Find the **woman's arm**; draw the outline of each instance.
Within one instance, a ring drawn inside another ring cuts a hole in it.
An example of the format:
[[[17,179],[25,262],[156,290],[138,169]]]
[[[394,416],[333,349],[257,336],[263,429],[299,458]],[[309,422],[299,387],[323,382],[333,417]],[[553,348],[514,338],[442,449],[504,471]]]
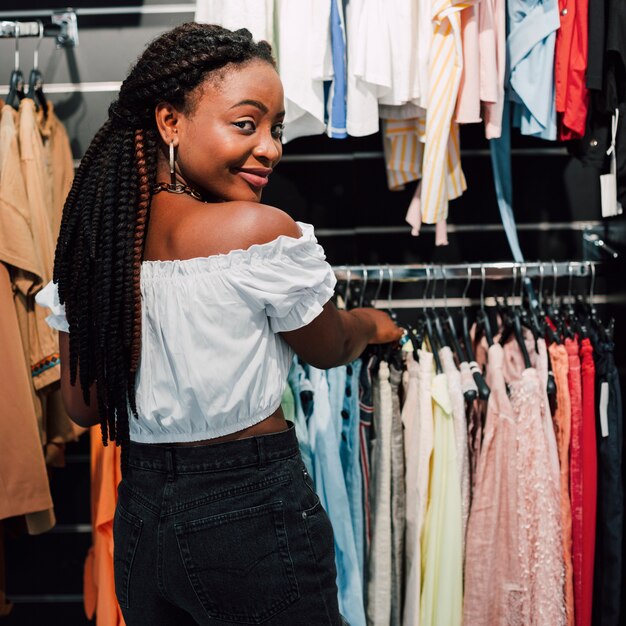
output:
[[[80,426],[87,428],[95,425],[99,423],[99,419],[97,405],[96,384],[94,382],[90,389],[90,405],[88,406],[84,403],[82,391],[79,384],[80,376],[78,369],[76,385],[70,385],[70,375],[69,334],[60,330],[59,336],[61,367],[61,391],[64,405],[68,414],[73,421]]]
[[[370,343],[387,343],[399,340],[403,332],[384,311],[367,308],[358,308],[348,311],[339,311],[332,302],[328,302],[319,316],[306,326],[297,330],[280,333],[285,340],[304,361],[313,366],[322,369],[334,367],[350,362],[359,356]]]

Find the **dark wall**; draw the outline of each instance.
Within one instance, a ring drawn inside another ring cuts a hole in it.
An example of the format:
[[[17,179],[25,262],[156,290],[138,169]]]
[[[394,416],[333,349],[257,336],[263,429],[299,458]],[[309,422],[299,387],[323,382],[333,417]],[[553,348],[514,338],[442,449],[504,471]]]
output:
[[[426,227],[419,238],[411,237],[403,218],[414,187],[400,192],[388,192],[380,135],[336,141],[323,136],[299,139],[284,146],[285,159],[274,174],[263,200],[287,211],[296,219],[313,223],[331,263],[377,264],[486,262],[511,260],[503,231],[498,228],[499,219],[487,146],[480,125],[462,128],[463,168],[469,185],[466,194],[450,204],[450,246],[435,249],[433,229]],[[562,146],[516,136],[514,140],[514,207],[519,223],[530,227],[520,232],[521,247],[529,260],[579,260],[596,258],[604,262],[595,292],[620,297],[626,290],[623,261],[614,262],[583,245],[581,222],[588,221],[622,251],[625,241],[614,221],[610,228],[600,223],[598,179],[569,156]],[[17,603],[6,624],[63,623],[77,625],[85,622],[81,609],[82,565],[89,542],[89,516],[88,439],[69,447],[67,468],[52,470],[52,485],[59,526],[43,537],[24,537],[8,542],[8,591]],[[115,89],[148,41],[176,24],[193,19],[193,12],[168,14],[79,16],[80,46],[73,50],[55,50],[52,40],[43,40],[40,55],[49,97],[68,130],[75,159],[79,159],[104,119]],[[8,12],[58,8],[54,0],[2,0],[0,19],[14,19]],[[74,3],[75,8],[146,6],[182,4],[179,0],[150,0],[145,2],[82,0]],[[620,365],[624,368],[624,304],[601,309],[603,315],[616,315]],[[0,41],[0,76],[8,79],[13,63],[14,40]],[[36,39],[22,40],[22,70],[29,72]],[[82,83],[84,91],[68,91],[65,83]],[[588,290],[587,282],[575,283],[575,290]],[[94,83],[101,83],[101,91],[90,91]]]

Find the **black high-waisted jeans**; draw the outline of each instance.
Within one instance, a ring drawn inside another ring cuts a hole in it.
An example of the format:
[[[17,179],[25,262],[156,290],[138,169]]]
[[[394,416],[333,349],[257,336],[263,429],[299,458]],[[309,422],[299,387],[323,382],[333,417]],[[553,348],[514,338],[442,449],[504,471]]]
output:
[[[114,520],[114,565],[116,592],[127,626],[167,626],[243,624],[264,624],[276,626],[339,626],[344,623],[338,609],[333,531],[300,456],[294,428],[292,424],[287,431],[235,441],[192,447],[130,443],[129,468],[118,489],[119,500]]]

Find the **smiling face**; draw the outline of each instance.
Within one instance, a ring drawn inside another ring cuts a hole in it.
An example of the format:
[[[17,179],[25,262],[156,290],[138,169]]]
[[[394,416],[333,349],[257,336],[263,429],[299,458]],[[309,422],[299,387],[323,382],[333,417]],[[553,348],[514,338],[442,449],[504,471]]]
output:
[[[166,161],[170,143],[173,139],[176,149],[177,179],[201,192],[205,199],[215,201],[260,201],[263,188],[267,185],[269,175],[282,156],[282,123],[284,116],[284,97],[282,85],[276,70],[266,61],[253,60],[244,64],[228,66],[209,76],[190,96],[189,111],[184,114],[165,102],[156,107],[156,120],[164,145],[160,157],[158,181],[169,181],[169,168]]]

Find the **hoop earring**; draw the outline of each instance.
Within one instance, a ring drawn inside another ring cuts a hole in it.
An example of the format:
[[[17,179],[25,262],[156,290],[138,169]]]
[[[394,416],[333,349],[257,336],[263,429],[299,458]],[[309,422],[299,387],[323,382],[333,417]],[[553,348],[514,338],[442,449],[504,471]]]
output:
[[[169,145],[169,161],[171,184],[172,187],[176,186],[177,182],[175,172],[175,151],[173,139]]]

